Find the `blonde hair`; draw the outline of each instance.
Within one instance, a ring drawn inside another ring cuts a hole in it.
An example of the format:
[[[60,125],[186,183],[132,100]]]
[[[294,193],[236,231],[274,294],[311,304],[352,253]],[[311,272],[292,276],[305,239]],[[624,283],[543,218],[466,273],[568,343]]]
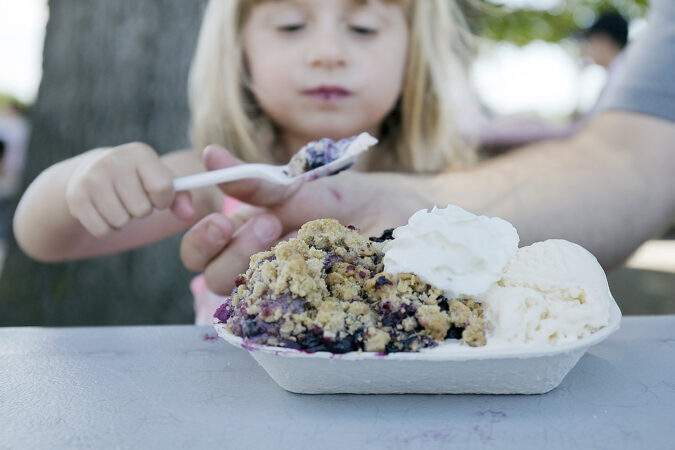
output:
[[[406,73],[400,99],[383,123],[380,146],[391,154],[394,170],[413,172],[439,172],[451,166],[462,166],[475,160],[474,148],[460,137],[455,119],[456,113],[451,89],[465,89],[465,70],[468,60],[468,33],[461,13],[454,0],[408,0],[405,4],[408,14],[410,33]],[[250,10],[259,0],[210,0],[206,9],[189,80],[189,95],[191,114],[191,137],[194,148],[200,149],[211,143],[224,146],[244,160],[250,162],[273,162],[274,127],[260,110],[246,85],[241,30]],[[373,161],[369,170],[377,167],[378,161]]]

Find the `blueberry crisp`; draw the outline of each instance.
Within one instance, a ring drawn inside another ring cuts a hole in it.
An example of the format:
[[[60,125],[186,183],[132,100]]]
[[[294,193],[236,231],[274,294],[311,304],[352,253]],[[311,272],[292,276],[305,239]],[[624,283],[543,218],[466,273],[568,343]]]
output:
[[[328,164],[338,159],[344,155],[348,147],[356,139],[353,137],[334,141],[328,138],[324,138],[306,145],[292,157],[288,165],[287,175],[291,176],[297,176],[317,168]]]
[[[359,234],[354,227],[346,227],[331,218],[307,222],[300,230],[297,237],[280,243],[270,250],[253,255],[246,273],[237,277],[235,289],[215,313],[216,323],[224,324],[228,331],[253,343],[297,349],[309,352],[326,351],[343,354],[350,351],[389,352],[414,351],[434,346],[446,339],[460,340],[471,346],[483,346],[486,342],[482,305],[471,298],[446,298],[441,290],[429,285],[411,273],[391,274],[383,272],[382,242],[391,238],[391,232],[385,232],[381,237],[369,239]]]

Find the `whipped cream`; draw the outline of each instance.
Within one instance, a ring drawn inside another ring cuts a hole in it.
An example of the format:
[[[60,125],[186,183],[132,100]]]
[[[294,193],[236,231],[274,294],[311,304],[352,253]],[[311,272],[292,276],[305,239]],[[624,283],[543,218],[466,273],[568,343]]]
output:
[[[424,281],[444,291],[449,298],[464,296],[479,296],[487,292],[493,284],[502,278],[504,268],[517,251],[519,239],[515,228],[508,222],[502,219],[475,215],[453,205],[442,209],[420,210],[410,217],[408,224],[395,229],[393,233],[394,240],[386,241],[384,259],[385,271],[393,274],[400,273],[414,273]]]
[[[581,246],[564,240],[547,240],[519,249],[516,255],[506,268],[503,278],[489,291],[484,300],[485,316],[488,326],[488,345],[529,343],[552,344],[572,341],[582,338],[607,325],[609,321],[610,305],[613,300],[604,271],[595,257]]]

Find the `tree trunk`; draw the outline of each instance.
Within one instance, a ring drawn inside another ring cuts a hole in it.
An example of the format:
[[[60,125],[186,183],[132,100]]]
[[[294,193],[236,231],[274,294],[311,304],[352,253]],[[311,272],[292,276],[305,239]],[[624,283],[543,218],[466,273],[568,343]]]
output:
[[[60,0],[50,2],[50,17],[47,29],[43,63],[44,73],[36,104],[31,112],[33,132],[28,152],[24,187],[49,165],[92,148],[134,141],[146,142],[162,153],[188,146],[187,74],[205,4],[204,0],[162,2],[154,0]],[[11,239],[0,285],[0,325],[82,325],[172,323],[191,322],[193,315],[189,284],[190,276],[180,263],[177,247],[180,238],[176,237],[139,250],[80,262],[44,265],[28,259]]]

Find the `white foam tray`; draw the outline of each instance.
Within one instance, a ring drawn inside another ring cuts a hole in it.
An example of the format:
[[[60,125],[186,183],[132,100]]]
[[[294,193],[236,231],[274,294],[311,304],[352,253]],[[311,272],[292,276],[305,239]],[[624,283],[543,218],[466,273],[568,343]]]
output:
[[[416,353],[394,353],[386,355],[366,352],[352,352],[338,355],[327,352],[308,353],[297,350],[251,344],[239,337],[227,332],[222,324],[214,325],[219,335],[230,344],[246,349],[278,385],[291,392],[310,394],[334,394],[338,393],[375,394],[429,393],[438,394],[541,394],[556,388],[589,347],[602,341],[619,328],[622,314],[614,301],[610,308],[610,320],[608,326],[577,342],[541,347],[471,347],[454,342]]]

